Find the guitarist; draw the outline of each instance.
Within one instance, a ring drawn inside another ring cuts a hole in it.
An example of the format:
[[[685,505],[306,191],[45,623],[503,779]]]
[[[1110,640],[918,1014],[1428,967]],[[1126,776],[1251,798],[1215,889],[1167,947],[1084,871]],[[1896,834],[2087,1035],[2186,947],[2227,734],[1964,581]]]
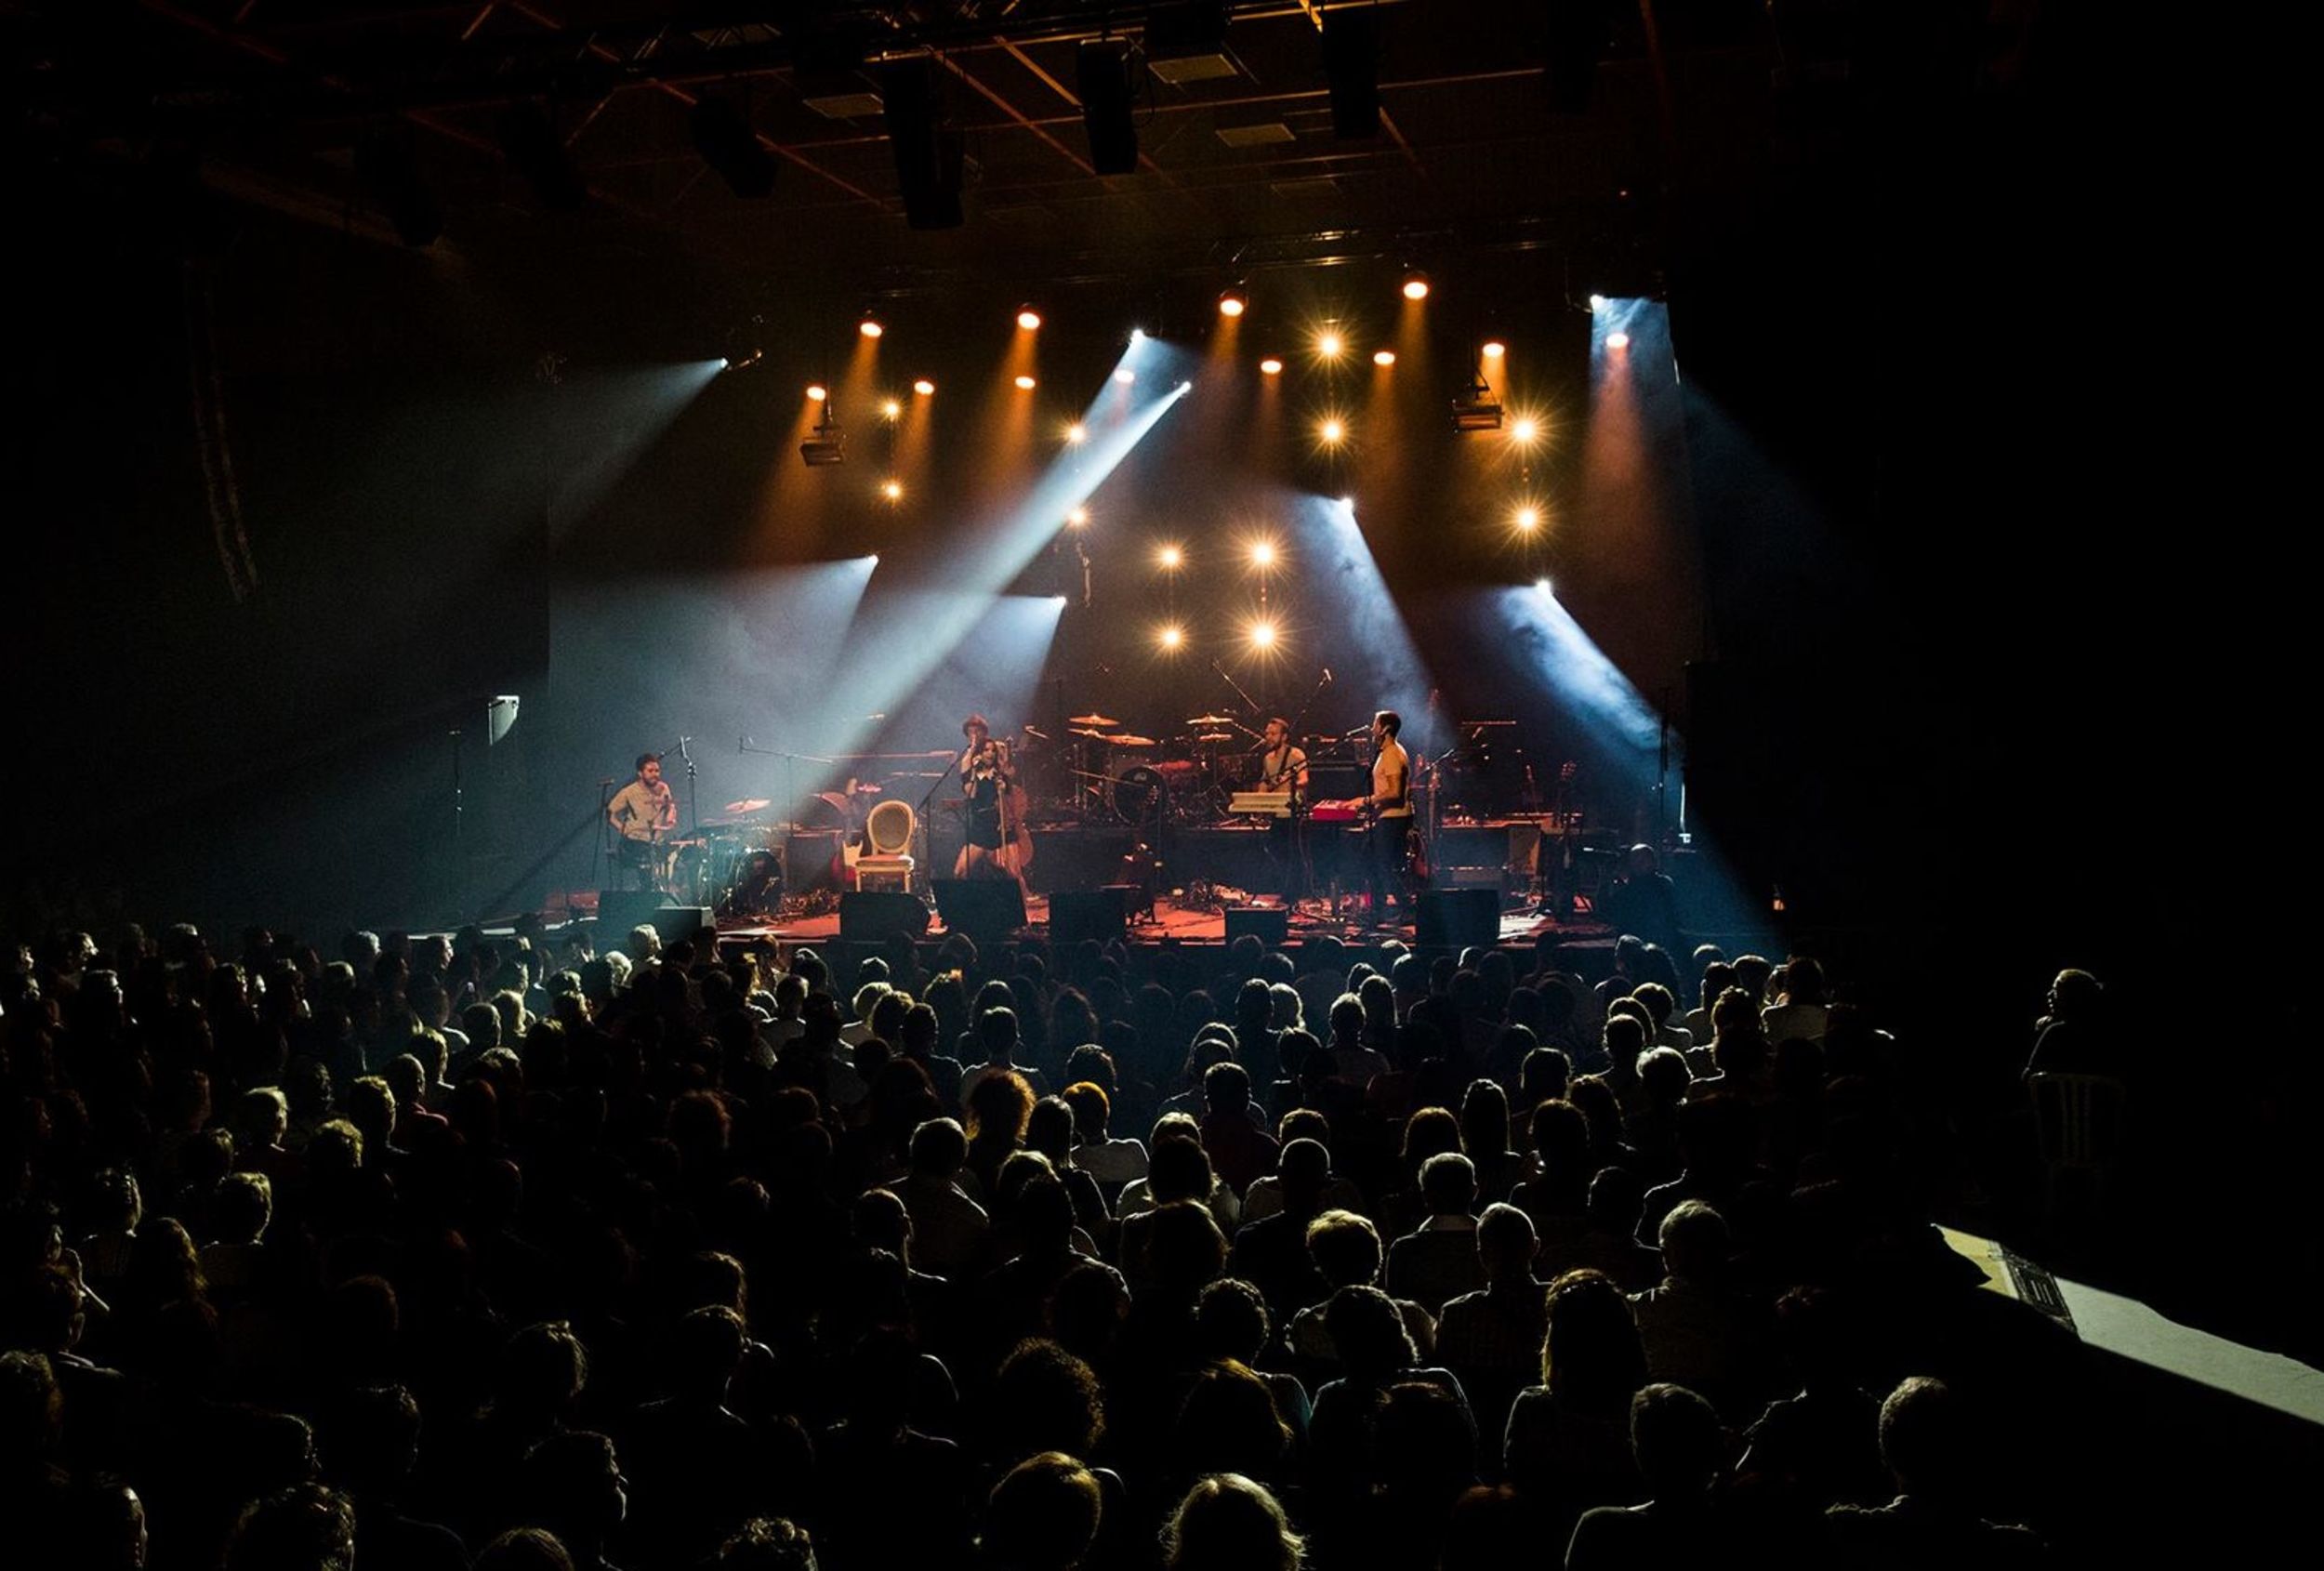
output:
[[[1373,817],[1365,878],[1375,920],[1383,919],[1388,899],[1394,896],[1404,916],[1412,903],[1406,886],[1406,856],[1413,825],[1410,759],[1399,741],[1402,719],[1394,710],[1381,709],[1374,715],[1370,734],[1375,752],[1368,808]]]
[[[1288,791],[1296,801],[1303,801],[1308,782],[1308,759],[1304,751],[1291,743],[1289,720],[1277,716],[1267,720],[1262,736],[1258,789],[1265,792]]]
[[[1269,824],[1268,849],[1286,899],[1296,901],[1304,895],[1307,881],[1299,832],[1306,803],[1309,772],[1306,753],[1292,743],[1290,722],[1281,716],[1267,720],[1261,744],[1258,789],[1266,792],[1285,792],[1290,796],[1289,812]]]
[[[1017,784],[1007,744],[992,739],[988,720],[981,714],[971,714],[962,727],[967,745],[957,765],[963,782],[966,806],[965,840],[954,869],[957,878],[1014,877],[1023,888],[1023,878],[1005,852],[1019,826],[1004,822]]]

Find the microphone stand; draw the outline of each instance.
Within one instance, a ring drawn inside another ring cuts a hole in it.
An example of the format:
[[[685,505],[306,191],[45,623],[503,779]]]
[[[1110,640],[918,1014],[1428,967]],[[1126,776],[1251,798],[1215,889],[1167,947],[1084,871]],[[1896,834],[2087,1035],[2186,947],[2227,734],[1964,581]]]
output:
[[[961,755],[956,753],[948,757],[945,770],[940,772],[921,799],[916,810],[917,827],[921,838],[922,865],[929,869],[922,887],[923,899],[932,902],[932,888],[936,874],[932,860],[932,835],[928,815],[929,806],[937,791],[959,763]]]
[[[1300,786],[1295,771],[1290,783],[1292,799],[1288,805],[1292,825],[1293,855],[1299,893],[1289,902],[1295,908],[1299,898],[1313,887],[1313,871],[1308,832],[1308,794]],[[1304,718],[1322,693],[1334,680],[1328,667],[1324,667],[1320,678],[1290,720],[1287,735],[1287,749],[1296,745]]]
[[[601,858],[610,871],[612,864],[612,825],[607,814],[608,806],[617,782],[612,776],[601,779],[598,807],[598,832],[594,838],[589,873],[590,880],[588,888],[601,891],[605,886],[598,881]]]
[[[739,739],[738,752],[778,757],[785,760],[786,799],[785,804],[787,816],[784,827],[796,833],[801,826],[796,817],[796,810],[799,803],[795,781],[795,765],[799,760],[836,766],[840,760],[821,756],[792,753],[779,749],[758,746],[750,736],[745,735]]]
[[[1247,710],[1254,714],[1259,713],[1261,707],[1235,680],[1217,661],[1213,659],[1210,663],[1211,667],[1241,700]]]

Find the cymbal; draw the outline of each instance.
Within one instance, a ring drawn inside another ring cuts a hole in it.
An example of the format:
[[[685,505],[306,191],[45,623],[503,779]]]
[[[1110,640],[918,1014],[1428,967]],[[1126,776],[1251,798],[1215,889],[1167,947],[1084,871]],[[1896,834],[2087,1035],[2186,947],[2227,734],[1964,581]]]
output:
[[[1202,716],[1190,718],[1185,722],[1188,726],[1206,727],[1215,727],[1235,724],[1234,717],[1221,714],[1208,714]]]
[[[1208,744],[1233,742],[1236,739],[1234,733],[1223,732],[1211,732],[1196,735],[1194,740],[1198,744]]]
[[[1150,747],[1157,745],[1155,738],[1127,734],[1116,734],[1104,739],[1115,746],[1125,747]]]
[[[1113,740],[1106,732],[1082,727],[1075,727],[1072,733],[1101,741]],[[1110,724],[1117,722],[1106,722]]]
[[[1118,726],[1122,721],[1093,712],[1086,715],[1068,717],[1069,724],[1076,726],[1106,727]]]
[[[752,813],[764,810],[772,804],[767,799],[746,799],[725,804],[723,811],[729,814],[744,814]]]

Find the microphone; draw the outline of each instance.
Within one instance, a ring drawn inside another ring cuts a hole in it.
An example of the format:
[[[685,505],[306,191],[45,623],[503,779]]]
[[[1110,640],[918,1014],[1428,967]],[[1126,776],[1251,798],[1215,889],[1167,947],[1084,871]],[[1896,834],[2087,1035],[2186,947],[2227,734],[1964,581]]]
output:
[[[1023,733],[1036,739],[1046,742],[1051,740],[1048,735],[1028,722],[1022,727]]]

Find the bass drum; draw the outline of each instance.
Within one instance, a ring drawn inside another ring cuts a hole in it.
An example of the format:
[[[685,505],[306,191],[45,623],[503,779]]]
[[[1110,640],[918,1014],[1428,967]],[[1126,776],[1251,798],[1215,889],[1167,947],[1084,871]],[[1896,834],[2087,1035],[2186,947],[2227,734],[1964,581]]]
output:
[[[783,852],[770,848],[755,848],[735,854],[726,871],[726,887],[719,904],[719,914],[731,916],[772,915],[779,909],[785,885]]]
[[[1156,824],[1167,818],[1183,818],[1199,808],[1208,790],[1208,771],[1201,761],[1189,759],[1170,759],[1148,765],[1134,765],[1121,772],[1112,793],[1116,811],[1125,823],[1144,826]]]
[[[818,793],[805,799],[799,806],[797,822],[801,829],[812,831],[836,831],[845,834],[859,826],[853,799],[847,792],[834,790]]]
[[[1159,824],[1168,812],[1169,791],[1164,776],[1155,767],[1142,764],[1131,766],[1120,772],[1112,786],[1112,804],[1116,816],[1127,824],[1148,828]]]

